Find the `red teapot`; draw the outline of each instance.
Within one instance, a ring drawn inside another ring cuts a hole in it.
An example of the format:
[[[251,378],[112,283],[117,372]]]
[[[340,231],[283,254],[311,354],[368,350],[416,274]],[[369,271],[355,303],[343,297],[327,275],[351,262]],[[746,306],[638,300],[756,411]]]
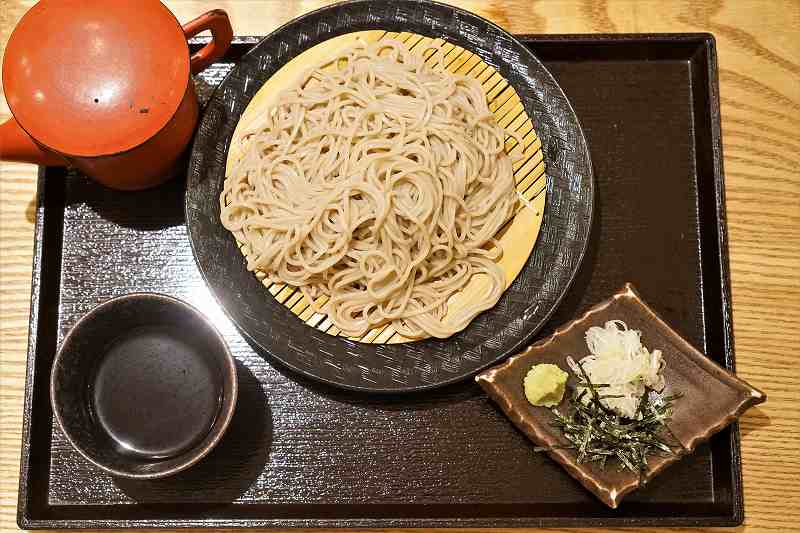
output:
[[[222,10],[213,10],[182,26],[168,8],[157,0],[41,0],[24,15],[9,39],[3,59],[3,88],[13,118],[0,126],[0,159],[48,165],[69,165],[77,168],[97,181],[113,189],[136,190],[154,186],[168,179],[172,169],[192,138],[199,114],[197,97],[190,75],[202,70],[226,52],[233,34],[228,15]],[[211,31],[212,40],[190,57],[187,39],[205,30]]]

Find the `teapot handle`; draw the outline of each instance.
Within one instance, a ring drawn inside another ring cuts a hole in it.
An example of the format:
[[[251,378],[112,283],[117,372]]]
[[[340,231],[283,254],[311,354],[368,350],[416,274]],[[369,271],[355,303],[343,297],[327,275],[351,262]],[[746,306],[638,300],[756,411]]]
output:
[[[191,56],[190,61],[192,74],[196,74],[224,55],[231,43],[233,32],[229,18],[225,11],[217,9],[210,11],[187,23],[182,27],[187,39],[193,37],[202,31],[209,30],[212,35],[212,40],[197,52]]]
[[[46,166],[63,166],[67,165],[67,161],[61,156],[53,152],[47,151],[39,147],[27,133],[21,127],[14,118],[12,118],[0,125],[0,160],[30,163]]]

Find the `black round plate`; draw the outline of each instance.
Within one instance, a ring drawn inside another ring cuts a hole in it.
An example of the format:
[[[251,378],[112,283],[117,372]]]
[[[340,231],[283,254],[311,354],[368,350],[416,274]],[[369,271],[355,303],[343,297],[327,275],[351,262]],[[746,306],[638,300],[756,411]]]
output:
[[[592,167],[584,136],[571,105],[549,72],[527,48],[501,28],[467,11],[433,2],[405,0],[360,0],[326,7],[303,16],[276,30],[253,48],[219,86],[209,102],[194,142],[190,161],[185,210],[193,252],[205,280],[234,323],[255,348],[305,376],[342,388],[376,392],[418,391],[456,382],[521,350],[552,313],[569,286],[585,253],[592,216],[593,194]],[[233,236],[219,222],[219,197],[223,183],[229,143],[240,116],[264,82],[290,60],[307,49],[339,34],[372,29],[412,32],[448,41],[476,53],[514,86],[541,139],[547,175],[547,197],[543,223],[538,240],[525,267],[495,307],[476,317],[465,330],[445,340],[432,339],[401,344],[372,345],[332,336],[308,326],[277,301],[247,268]]]

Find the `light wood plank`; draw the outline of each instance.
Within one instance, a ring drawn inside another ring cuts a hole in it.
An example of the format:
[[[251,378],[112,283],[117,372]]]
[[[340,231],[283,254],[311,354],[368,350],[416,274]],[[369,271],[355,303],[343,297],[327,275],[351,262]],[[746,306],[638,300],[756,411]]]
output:
[[[767,390],[769,402],[747,413],[741,421],[747,525],[740,529],[749,532],[798,530],[793,516],[800,493],[800,457],[795,443],[800,435],[796,414],[800,393],[796,377],[795,337],[800,325],[800,155],[800,3],[796,0],[736,0],[663,2],[659,0],[462,0],[453,3],[479,13],[515,33],[652,32],[712,32],[716,36],[719,56],[731,265],[738,372],[744,378]],[[36,170],[33,166],[4,163],[0,165],[0,432],[0,531],[14,531],[25,361]],[[213,7],[229,11],[237,34],[265,34],[298,15],[331,2],[299,0],[169,0],[165,1],[183,22]],[[20,16],[34,3],[29,0],[0,0],[0,53]],[[0,97],[0,120],[9,116],[5,100]]]

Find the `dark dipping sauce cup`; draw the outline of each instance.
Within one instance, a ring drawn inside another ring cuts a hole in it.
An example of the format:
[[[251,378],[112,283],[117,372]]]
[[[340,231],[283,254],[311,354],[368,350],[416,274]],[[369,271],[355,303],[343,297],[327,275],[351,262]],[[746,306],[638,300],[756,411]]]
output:
[[[64,339],[53,364],[50,389],[52,408],[58,424],[73,447],[90,462],[113,475],[129,478],[150,479],[172,475],[198,462],[218,443],[232,418],[238,393],[235,362],[222,336],[198,310],[175,298],[157,294],[135,293],[112,299],[98,306],[81,318]]]

